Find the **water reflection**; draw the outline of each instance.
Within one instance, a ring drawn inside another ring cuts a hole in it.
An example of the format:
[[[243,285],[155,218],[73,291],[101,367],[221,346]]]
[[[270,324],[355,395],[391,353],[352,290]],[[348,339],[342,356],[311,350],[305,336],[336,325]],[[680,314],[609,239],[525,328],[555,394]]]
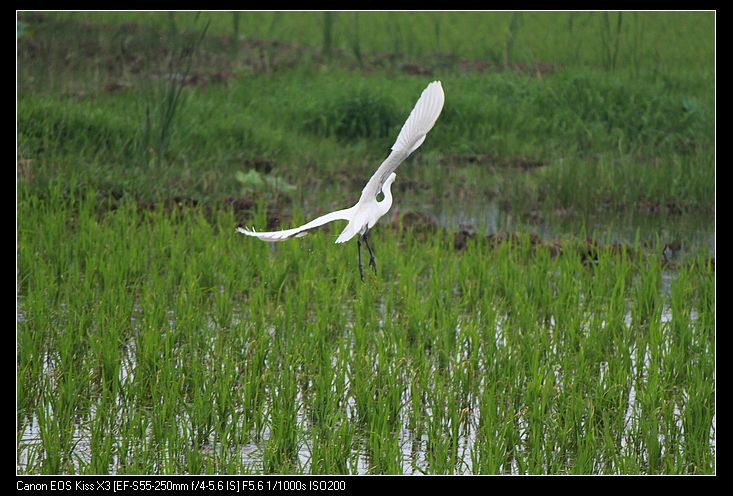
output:
[[[710,256],[715,257],[715,214],[692,213],[675,215],[632,212],[624,213],[592,213],[569,211],[538,213],[520,219],[510,211],[502,210],[496,200],[483,203],[460,204],[448,203],[431,207],[440,225],[453,231],[463,225],[472,225],[477,231],[489,234],[499,231],[527,230],[536,234],[543,240],[582,238],[588,237],[605,242],[639,243],[651,246],[667,246],[672,256],[690,253],[695,255],[700,249],[706,250]]]

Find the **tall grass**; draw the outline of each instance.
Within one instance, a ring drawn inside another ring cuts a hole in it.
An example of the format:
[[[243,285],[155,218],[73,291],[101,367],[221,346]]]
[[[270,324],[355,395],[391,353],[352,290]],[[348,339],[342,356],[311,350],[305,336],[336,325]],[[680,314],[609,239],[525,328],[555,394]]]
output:
[[[619,11],[616,16],[616,20],[615,27],[611,25],[612,23],[608,12],[601,13],[601,27],[600,31],[601,37],[601,65],[606,69],[611,70],[615,69],[618,58],[619,48],[622,34],[623,16],[623,12]]]
[[[440,15],[396,13],[387,23],[383,13],[319,14],[255,13],[191,15],[181,12],[174,15],[131,14],[124,25],[116,14],[51,14],[22,17],[25,26],[19,40],[19,154],[36,181],[72,170],[95,188],[147,192],[153,182],[159,194],[174,196],[228,197],[239,193],[234,177],[252,160],[269,162],[274,174],[304,190],[314,190],[313,175],[302,171],[317,168],[322,174],[337,170],[346,180],[367,178],[390,145],[421,89],[432,79],[442,79],[448,99],[442,118],[414,160],[422,163],[410,171],[428,190],[458,194],[428,179],[445,176],[437,169],[449,164],[453,178],[460,174],[454,164],[473,163],[466,172],[476,193],[512,202],[524,198],[529,207],[592,209],[599,207],[712,211],[713,192],[714,93],[705,36],[689,38],[704,29],[710,18],[703,13],[684,17],[671,13],[640,13],[625,17],[599,13],[483,13],[474,17],[459,13]],[[456,35],[483,21],[482,55],[505,52],[505,70],[465,70],[459,61],[472,55],[470,46],[459,47]],[[547,64],[535,45],[541,20],[554,29],[544,36],[547,47],[574,51],[567,39],[583,41],[577,50],[596,48],[595,63],[568,64],[568,53],[549,57],[549,73],[520,69],[533,60]],[[658,46],[655,56],[677,68],[669,71],[640,53],[652,45],[658,26],[682,33],[674,56]],[[319,50],[333,52],[330,63],[283,41],[267,43],[257,38],[289,40],[296,33]],[[372,43],[380,27],[392,45],[386,59]],[[494,165],[528,162],[545,165],[525,174]],[[231,57],[232,22],[244,40],[237,57]],[[352,63],[338,55],[349,52],[365,71],[354,73]],[[301,50],[292,62],[282,64],[284,53]],[[151,182],[146,171],[148,163],[159,164]],[[452,52],[429,57],[436,44]],[[74,64],[57,66],[62,51]],[[690,60],[681,65],[671,62],[684,52]],[[429,27],[407,29],[407,19]],[[206,82],[212,73],[225,84]],[[316,36],[310,30],[319,26],[325,31]],[[73,29],[79,37],[61,36]],[[490,183],[476,178],[496,177]]]
[[[144,156],[152,152],[156,166],[160,168],[165,158],[174,128],[174,120],[183,102],[182,95],[192,68],[194,58],[210,25],[210,21],[196,32],[190,35],[179,32],[174,13],[169,13],[170,24],[166,39],[161,42],[170,51],[163,69],[150,65],[143,71],[139,82],[144,110],[144,119],[141,127],[140,150]],[[144,44],[148,51],[145,58],[148,62],[157,60],[156,53],[160,48],[157,42]]]
[[[507,35],[504,53],[504,64],[507,66],[511,66],[514,62],[514,47],[516,39],[517,38],[522,19],[522,12],[513,12],[511,18],[507,31]]]
[[[621,15],[598,12],[421,12],[356,12],[361,34],[361,47],[364,54],[393,53],[420,59],[434,52],[439,45],[441,51],[472,59],[485,59],[488,53],[502,53],[507,41],[507,28],[521,16],[522,41],[513,47],[513,62],[523,64],[547,63],[575,67],[596,67],[609,68],[607,56],[616,54],[614,71],[628,68],[640,62],[645,72],[684,72],[693,68],[712,71],[714,64],[713,56],[715,12],[625,12]],[[352,22],[348,15],[317,12],[240,12],[239,23],[242,33],[250,38],[291,42],[322,48],[327,30],[332,49],[349,50]],[[168,25],[166,13],[146,12],[109,12],[105,13],[65,13],[53,14],[61,18],[77,18],[116,23],[132,21],[159,28]],[[231,33],[231,13],[205,13],[211,20],[211,34]],[[637,28],[643,31],[644,44],[633,44],[628,32]],[[182,12],[177,14],[182,23],[191,19],[195,14]]]
[[[514,185],[499,189],[472,180],[471,186],[508,199],[531,198],[534,205],[592,210],[604,205],[625,208],[646,208],[650,202],[666,207],[668,198],[678,210],[710,211],[714,187],[713,137],[713,104],[695,83],[629,84],[619,79],[575,72],[542,82],[513,75],[446,77],[442,80],[450,101],[424,147],[409,163],[421,164],[403,169],[430,191],[447,188],[445,195],[456,196],[451,186],[462,186],[454,180],[438,184],[429,178],[442,177],[438,168],[456,179],[464,157],[476,162],[465,170],[473,175],[502,177],[501,162],[532,161],[546,166],[525,174],[503,175]],[[310,189],[312,180],[330,172],[359,183],[369,176],[389,148],[425,82],[402,76],[397,80],[379,74],[356,79],[348,73],[317,74],[307,71],[277,78],[266,76],[231,83],[229,87],[192,91],[184,112],[177,114],[175,133],[166,134],[169,166],[156,180],[157,189],[219,198],[239,193],[233,178],[245,160],[269,160],[286,182]],[[71,170],[87,175],[91,184],[106,189],[110,181],[130,191],[144,192],[152,184],[145,184],[144,163],[129,153],[138,141],[136,96],[106,95],[92,102],[73,102],[59,97],[23,98],[19,101],[19,154],[32,162],[36,178]],[[319,175],[302,174],[316,163]]]

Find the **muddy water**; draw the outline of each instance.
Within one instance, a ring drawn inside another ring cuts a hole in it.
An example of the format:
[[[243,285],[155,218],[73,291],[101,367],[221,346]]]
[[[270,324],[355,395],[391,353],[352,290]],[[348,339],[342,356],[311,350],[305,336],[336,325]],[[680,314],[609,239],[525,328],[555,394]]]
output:
[[[483,204],[477,203],[466,205],[445,204],[428,207],[443,228],[454,230],[464,226],[471,226],[478,232],[490,233],[521,229],[537,234],[542,240],[590,238],[609,243],[618,242],[634,244],[636,240],[643,245],[665,247],[666,255],[672,258],[679,258],[689,254],[694,255],[700,250],[715,258],[716,253],[715,222],[714,214],[676,214],[612,213],[594,214],[572,211],[539,212],[519,217],[500,207],[497,202],[488,202]]]

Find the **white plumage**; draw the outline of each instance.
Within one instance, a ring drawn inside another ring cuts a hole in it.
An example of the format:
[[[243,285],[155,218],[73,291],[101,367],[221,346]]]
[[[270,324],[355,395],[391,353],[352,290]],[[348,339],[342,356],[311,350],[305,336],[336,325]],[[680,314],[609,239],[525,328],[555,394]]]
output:
[[[253,229],[237,228],[238,232],[266,241],[275,242],[304,236],[313,229],[335,220],[347,220],[348,224],[337,239],[336,243],[346,242],[358,234],[366,242],[371,254],[366,235],[379,219],[390,209],[392,202],[391,185],[396,177],[395,171],[402,162],[423,143],[428,132],[432,129],[442,110],[444,103],[444,93],[440,81],[434,81],[425,88],[402,128],[388,156],[370,179],[362,191],[359,201],[352,207],[323,215],[301,226],[292,229],[268,232],[258,232]],[[380,190],[384,193],[383,201],[377,201],[376,197]],[[371,264],[375,267],[372,254]]]

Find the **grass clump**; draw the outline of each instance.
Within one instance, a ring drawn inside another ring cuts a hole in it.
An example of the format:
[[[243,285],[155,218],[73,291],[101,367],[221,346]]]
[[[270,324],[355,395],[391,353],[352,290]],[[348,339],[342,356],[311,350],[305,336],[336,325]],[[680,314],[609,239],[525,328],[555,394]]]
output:
[[[334,136],[346,140],[353,140],[363,138],[386,138],[392,135],[399,124],[400,117],[397,113],[393,102],[382,94],[365,89],[361,89],[342,95],[331,95],[331,99],[313,104],[305,113],[303,120],[303,128],[308,131],[326,137]]]

